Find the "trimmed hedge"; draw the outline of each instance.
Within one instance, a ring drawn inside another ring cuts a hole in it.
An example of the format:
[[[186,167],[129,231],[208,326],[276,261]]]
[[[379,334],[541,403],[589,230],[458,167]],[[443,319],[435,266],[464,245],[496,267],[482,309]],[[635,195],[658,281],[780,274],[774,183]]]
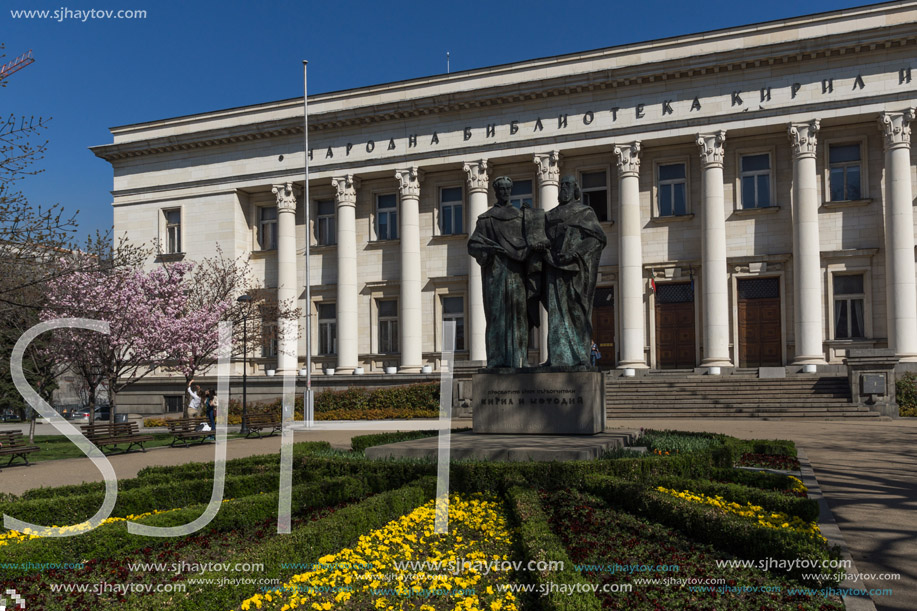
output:
[[[714,507],[690,502],[648,488],[641,484],[606,476],[595,475],[587,477],[585,490],[602,498],[612,506],[619,507],[680,531],[687,536],[731,553],[742,559],[757,560],[771,558],[788,560],[802,558],[825,560],[840,558],[840,550],[836,547],[828,549],[816,541],[808,540],[791,530],[759,527],[757,523],[743,517],[725,513]],[[836,581],[819,582],[811,579],[803,580],[804,571],[811,576],[811,570],[797,567],[786,572],[789,576],[813,587],[836,586]]]
[[[65,546],[60,539],[48,538],[33,539],[2,547],[4,562],[15,563],[41,562],[50,563],[74,563],[95,558],[115,557],[162,542],[162,538],[128,534],[126,523],[121,521],[101,526],[78,536],[68,538]],[[361,498],[371,493],[383,491],[373,483],[356,477],[340,477],[293,486],[291,508],[293,515]],[[277,516],[278,492],[270,492],[227,501],[205,529],[220,531],[249,527]],[[176,526],[191,522],[203,513],[207,504],[197,504],[176,511],[154,515],[139,519],[139,523],[161,527]],[[1,569],[0,576],[12,574],[12,569]]]
[[[515,486],[508,490],[507,495],[510,507],[518,526],[517,534],[524,557],[523,561],[548,562],[559,562],[564,568],[560,571],[543,572],[529,571],[537,586],[547,588],[554,584],[562,584],[574,587],[581,586],[578,590],[568,594],[555,591],[550,591],[538,599],[540,608],[546,611],[600,611],[602,607],[601,602],[590,589],[591,583],[574,570],[574,566],[562,542],[552,530],[537,492],[531,489]]]
[[[391,432],[376,434],[358,436],[351,438],[351,445],[353,452],[362,453],[368,448],[377,446],[430,437],[435,436],[439,434],[439,430],[424,430],[418,431]],[[451,433],[467,432],[473,429],[467,428],[452,429]]]
[[[438,417],[440,408],[440,383],[426,383],[369,389],[362,387],[352,387],[342,391],[325,390],[316,394],[314,398],[314,408],[317,419],[322,419],[321,415],[326,413],[351,414],[353,418],[359,418],[361,414],[368,416],[384,413],[396,414],[403,413],[416,417]],[[264,414],[281,415],[282,398],[278,398],[272,401],[260,402],[248,405],[248,414]],[[230,400],[229,417],[241,415],[241,402]],[[295,398],[294,410],[300,419],[303,412],[303,397],[300,395]]]
[[[773,512],[780,512],[797,516],[808,522],[817,521],[819,514],[818,502],[810,499],[786,496],[777,492],[772,492],[738,484],[725,484],[703,480],[694,480],[668,476],[657,478],[655,484],[680,491],[687,490],[709,496],[721,496],[725,499],[743,505],[747,503],[751,503]]]
[[[320,520],[303,525],[289,534],[268,538],[243,549],[229,550],[223,563],[263,563],[265,571],[257,573],[259,579],[280,579],[285,581],[304,570],[281,569],[281,563],[305,563],[316,562],[324,555],[335,552],[357,540],[360,536],[404,515],[433,498],[435,491],[435,478],[424,478],[404,487],[379,494],[354,505],[348,506]],[[259,590],[251,585],[235,586],[227,584],[217,587],[186,582],[188,589],[180,597],[173,593],[131,597],[120,609],[144,611],[163,608],[197,611],[224,610],[234,608],[245,598]],[[226,575],[215,571],[195,576],[198,580],[218,579]]]
[[[111,517],[125,517],[129,515],[183,507],[209,502],[212,494],[213,478],[199,478],[145,486],[119,492]],[[47,526],[54,525],[60,526],[81,523],[92,517],[103,503],[105,491],[94,491],[89,493],[59,497],[28,499],[0,506],[0,512],[29,522]],[[233,475],[225,477],[223,499],[245,497],[279,489],[279,477],[275,472],[241,476]],[[316,473],[293,469],[294,484],[301,484],[315,479]]]
[[[788,475],[747,469],[725,468],[718,468],[712,470],[710,474],[710,479],[724,481],[767,490],[784,490],[791,489],[792,485]]]

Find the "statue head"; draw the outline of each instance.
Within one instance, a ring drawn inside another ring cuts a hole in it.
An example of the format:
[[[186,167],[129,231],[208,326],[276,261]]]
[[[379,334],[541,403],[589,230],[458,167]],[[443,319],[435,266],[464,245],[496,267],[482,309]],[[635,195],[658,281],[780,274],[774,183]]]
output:
[[[563,177],[560,182],[559,187],[558,200],[560,205],[564,205],[574,201],[580,200],[581,196],[581,191],[574,176],[569,175]]]
[[[513,181],[508,177],[503,176],[496,178],[492,184],[499,204],[502,204],[508,201],[512,191]]]

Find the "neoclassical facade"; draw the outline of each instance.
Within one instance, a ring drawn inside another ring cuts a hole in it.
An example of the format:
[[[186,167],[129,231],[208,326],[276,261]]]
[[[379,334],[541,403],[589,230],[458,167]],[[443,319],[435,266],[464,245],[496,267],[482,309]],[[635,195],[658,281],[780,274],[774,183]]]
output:
[[[253,353],[257,369],[297,370],[305,361],[305,324],[311,324],[314,371],[381,373],[387,367],[408,374],[439,365],[443,320],[456,321],[458,360],[486,360],[481,270],[467,254],[466,243],[476,218],[494,201],[490,183],[499,175],[514,179],[513,205],[556,206],[559,177],[574,174],[607,233],[592,320],[605,367],[647,368],[748,367],[840,363],[850,347],[890,347],[902,361],[917,361],[917,291],[915,287],[914,164],[910,138],[917,93],[917,2],[904,1],[310,96],[309,151],[304,153],[302,98],[112,128],[113,142],[92,149],[114,167],[114,230],[138,242],[159,239],[157,262],[211,256],[217,246],[234,255],[250,254],[257,274],[279,299],[296,300],[302,309],[301,329],[281,328]],[[305,302],[305,241],[310,243],[311,304]],[[305,214],[303,167],[309,154],[309,219]],[[542,357],[546,339],[535,333],[531,362]]]

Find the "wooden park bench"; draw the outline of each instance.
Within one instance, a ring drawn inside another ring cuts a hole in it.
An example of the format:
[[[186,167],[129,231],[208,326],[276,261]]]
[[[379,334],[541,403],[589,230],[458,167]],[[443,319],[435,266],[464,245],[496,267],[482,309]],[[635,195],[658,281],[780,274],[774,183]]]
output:
[[[259,438],[263,437],[261,431],[265,429],[271,429],[267,436],[271,436],[276,432],[282,431],[282,422],[280,416],[276,416],[271,414],[252,414],[243,416],[243,429],[247,431],[246,437],[248,438],[253,434],[257,434]]]
[[[17,457],[22,458],[27,466],[30,465],[27,454],[41,450],[36,446],[29,446],[22,432],[18,431],[2,431],[0,434],[0,444],[2,444],[2,448],[0,448],[0,458],[9,457],[9,460],[5,466],[10,466]]]
[[[144,443],[153,439],[153,435],[141,435],[136,422],[123,423],[91,424],[80,427],[84,436],[101,449],[111,447],[117,451],[118,445],[127,444],[124,453],[130,452],[135,445],[145,452]]]
[[[171,447],[175,447],[176,443],[182,442],[184,446],[189,445],[191,441],[198,440],[202,445],[208,437],[215,435],[215,431],[201,431],[197,428],[203,423],[208,423],[207,418],[184,418],[176,419],[166,420],[168,431],[173,437]]]

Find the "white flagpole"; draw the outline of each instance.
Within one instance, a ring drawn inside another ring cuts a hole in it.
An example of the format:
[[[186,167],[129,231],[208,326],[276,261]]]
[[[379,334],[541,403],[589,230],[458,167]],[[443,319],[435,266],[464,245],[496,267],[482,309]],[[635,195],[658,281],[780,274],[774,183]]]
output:
[[[307,61],[303,59],[303,88],[304,94],[303,107],[304,117],[303,121],[304,131],[304,207],[306,231],[305,240],[306,328],[306,387],[304,395],[304,417],[305,425],[308,429],[313,426],[314,414],[314,409],[312,385],[312,312],[310,266],[310,237],[309,228],[311,216],[310,211],[309,182],[309,150],[308,117]]]

